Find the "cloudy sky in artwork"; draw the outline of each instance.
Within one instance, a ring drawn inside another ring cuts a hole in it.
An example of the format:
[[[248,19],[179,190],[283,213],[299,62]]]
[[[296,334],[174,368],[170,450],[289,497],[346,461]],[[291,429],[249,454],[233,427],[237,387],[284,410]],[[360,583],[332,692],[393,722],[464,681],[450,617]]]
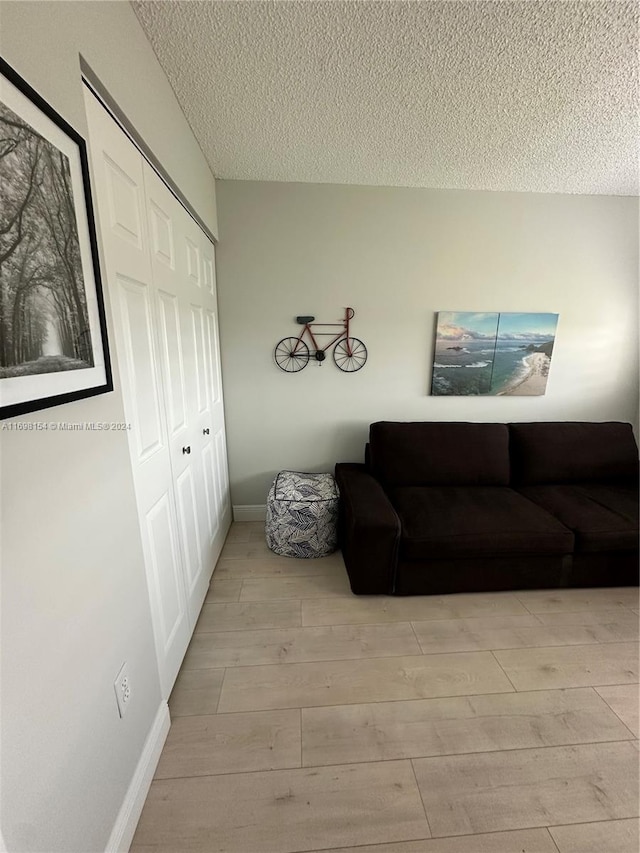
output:
[[[495,338],[511,340],[545,341],[554,340],[558,315],[549,313],[540,313],[454,312],[439,312],[438,317],[437,338],[441,340],[455,341],[474,340],[495,340]]]
[[[502,339],[551,340],[555,338],[558,315],[549,313],[500,313],[498,337]]]
[[[487,339],[495,339],[498,325],[498,313],[448,312],[439,312],[438,319],[437,337],[444,340]]]

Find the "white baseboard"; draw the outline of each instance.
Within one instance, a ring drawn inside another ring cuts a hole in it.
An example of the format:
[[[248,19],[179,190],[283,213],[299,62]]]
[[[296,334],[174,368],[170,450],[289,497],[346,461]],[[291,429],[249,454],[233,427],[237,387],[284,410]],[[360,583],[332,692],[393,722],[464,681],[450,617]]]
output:
[[[266,518],[266,505],[241,505],[239,506],[233,505],[233,518],[235,522],[264,521]]]
[[[168,705],[164,700],[160,706],[144,746],[142,753],[115,823],[105,853],[128,853],[130,848],[141,813],[171,724]]]

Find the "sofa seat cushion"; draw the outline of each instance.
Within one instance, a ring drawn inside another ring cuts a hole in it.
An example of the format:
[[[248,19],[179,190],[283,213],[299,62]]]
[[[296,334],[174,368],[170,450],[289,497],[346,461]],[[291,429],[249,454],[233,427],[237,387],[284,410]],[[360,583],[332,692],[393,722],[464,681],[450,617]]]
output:
[[[401,557],[406,560],[427,560],[431,558],[485,556],[570,554],[573,549],[573,534],[549,513],[508,487],[480,487],[431,486],[427,487],[401,487],[389,491],[390,499],[400,519],[402,528],[400,549]]]
[[[576,552],[634,551],[638,549],[638,489],[632,486],[596,484],[572,484],[522,487],[520,491],[524,496],[547,510],[575,533]]]

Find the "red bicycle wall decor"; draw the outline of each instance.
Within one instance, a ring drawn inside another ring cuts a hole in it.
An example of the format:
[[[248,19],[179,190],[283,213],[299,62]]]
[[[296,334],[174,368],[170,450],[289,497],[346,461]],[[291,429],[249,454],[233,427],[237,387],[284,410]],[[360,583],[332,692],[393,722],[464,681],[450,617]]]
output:
[[[367,350],[365,345],[360,339],[350,336],[350,322],[355,314],[354,308],[346,307],[344,319],[339,323],[315,323],[315,316],[296,316],[296,322],[304,327],[299,336],[284,338],[277,344],[274,351],[275,361],[279,368],[286,372],[298,372],[304,368],[312,356],[320,365],[325,359],[327,350],[333,346],[333,360],[337,367],[344,372],[355,372],[363,367],[367,359]],[[319,326],[324,327],[341,327],[337,335],[333,332],[312,331]],[[325,346],[320,346],[316,338],[322,336],[332,337]],[[305,335],[309,338],[312,351],[303,339]]]

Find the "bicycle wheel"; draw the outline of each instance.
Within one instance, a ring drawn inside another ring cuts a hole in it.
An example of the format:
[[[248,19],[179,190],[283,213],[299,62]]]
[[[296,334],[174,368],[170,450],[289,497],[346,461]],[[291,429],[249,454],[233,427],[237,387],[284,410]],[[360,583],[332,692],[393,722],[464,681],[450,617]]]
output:
[[[306,344],[298,338],[290,337],[281,340],[276,346],[274,353],[276,363],[280,369],[286,372],[298,372],[306,366],[309,360],[309,350]]]
[[[366,362],[367,358],[367,349],[363,342],[359,339],[350,337],[343,339],[337,343],[333,351],[334,362],[339,369],[345,372],[354,372],[360,370]]]

